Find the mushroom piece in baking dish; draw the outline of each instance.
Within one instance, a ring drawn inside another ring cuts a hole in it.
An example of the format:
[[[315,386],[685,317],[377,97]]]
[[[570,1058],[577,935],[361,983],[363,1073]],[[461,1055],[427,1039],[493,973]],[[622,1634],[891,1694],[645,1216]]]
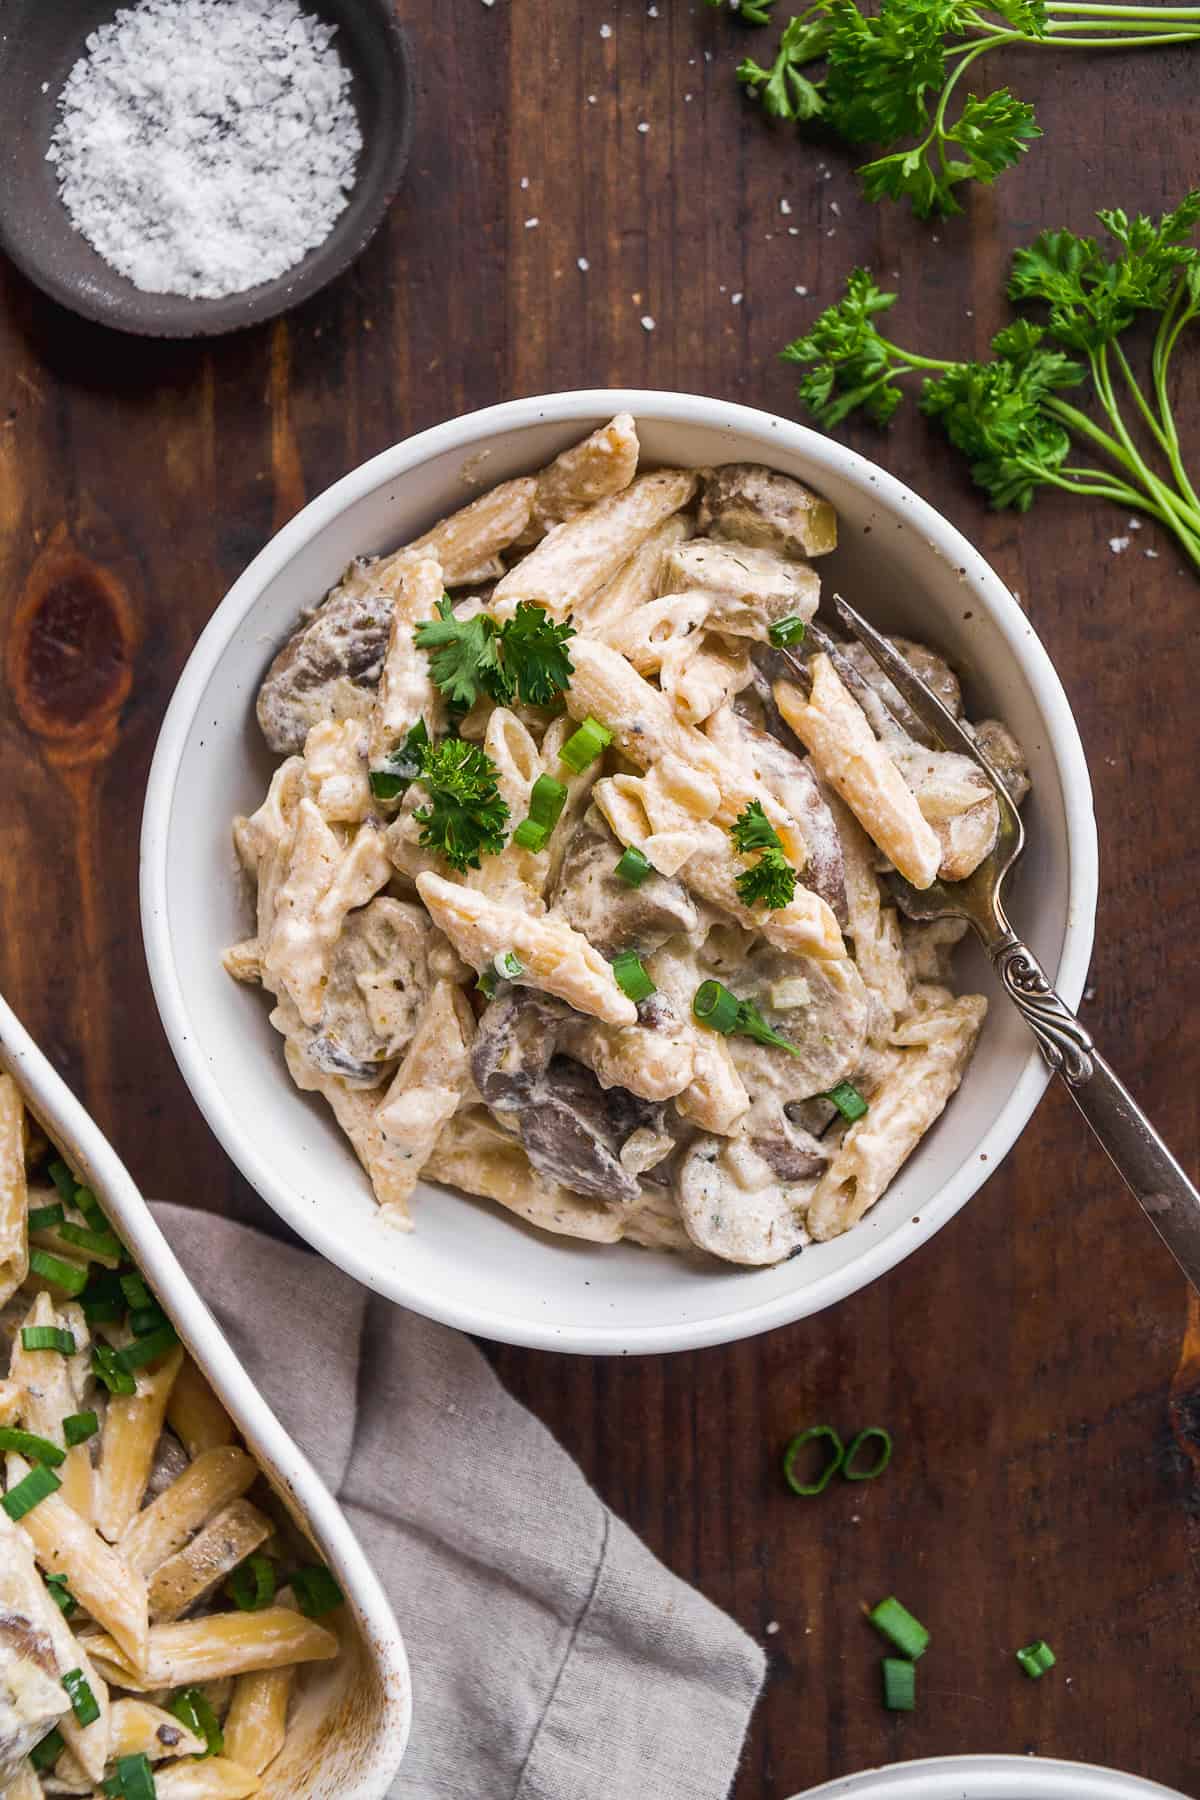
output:
[[[671,935],[694,932],[700,919],[697,906],[681,882],[652,870],[637,888],[615,874],[622,848],[606,829],[593,827],[594,811],[569,841],[550,901],[551,911],[586,936],[595,948],[609,956],[620,950],[636,947],[644,955],[658,949]]]
[[[750,1266],[767,1266],[788,1258],[810,1241],[804,1222],[807,1205],[816,1184],[816,1176],[802,1183],[785,1181],[744,1139],[725,1139],[704,1135],[692,1142],[681,1161],[676,1194],[685,1229],[696,1246],[723,1260]]]
[[[314,1067],[358,1087],[374,1087],[384,1079],[412,1037],[430,990],[429,952],[433,931],[427,915],[419,907],[380,895],[348,916],[331,957],[319,1024],[304,1044],[304,1054]]]
[[[733,463],[718,467],[706,475],[699,513],[699,529],[714,536],[772,550],[791,558],[821,555],[833,550],[837,543],[837,518],[832,506],[795,479],[757,464]]]

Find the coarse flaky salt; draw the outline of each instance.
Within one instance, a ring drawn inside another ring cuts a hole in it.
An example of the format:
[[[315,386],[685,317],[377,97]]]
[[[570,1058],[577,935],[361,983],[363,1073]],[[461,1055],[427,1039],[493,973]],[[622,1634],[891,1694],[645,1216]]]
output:
[[[142,290],[216,299],[282,276],[325,239],[347,204],[363,139],[349,94],[350,76],[332,44],[336,29],[303,12],[296,0],[141,0],[92,33],[59,98],[60,117],[46,158],[56,167],[61,196],[75,227],[114,268]]]

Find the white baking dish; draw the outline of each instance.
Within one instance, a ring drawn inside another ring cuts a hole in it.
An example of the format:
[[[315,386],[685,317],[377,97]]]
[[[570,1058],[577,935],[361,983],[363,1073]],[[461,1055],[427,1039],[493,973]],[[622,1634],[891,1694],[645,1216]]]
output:
[[[12,1075],[47,1133],[95,1192],[193,1357],[210,1382],[284,1504],[310,1536],[346,1594],[351,1621],[344,1654],[306,1678],[295,1704],[285,1748],[263,1776],[262,1800],[383,1800],[404,1755],[411,1723],[411,1685],[403,1641],[387,1599],[334,1499],[255,1389],[167,1243],[123,1163],[4,1002],[0,998],[0,1069]]]
[[[1083,1764],[1044,1760],[1030,1756],[973,1755],[915,1761],[863,1772],[837,1780],[797,1796],[793,1800],[1186,1800],[1185,1796],[1163,1786],[1128,1775]]]

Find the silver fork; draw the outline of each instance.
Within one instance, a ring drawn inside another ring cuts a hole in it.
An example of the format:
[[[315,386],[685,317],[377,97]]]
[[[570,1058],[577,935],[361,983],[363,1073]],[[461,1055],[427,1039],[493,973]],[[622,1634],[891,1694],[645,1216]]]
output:
[[[1036,1036],[1044,1059],[1063,1079],[1075,1103],[1194,1288],[1200,1289],[1200,1194],[1096,1047],[1091,1035],[1058,994],[1032,950],[1013,931],[1001,901],[1001,886],[1025,845],[1022,822],[1003,781],[976,742],[902,655],[838,595],[833,603],[841,623],[881,667],[934,746],[967,755],[988,780],[998,801],[1000,825],[995,847],[971,876],[960,882],[937,881],[921,891],[892,871],[887,878],[900,908],[913,921],[964,918],[978,935],[1006,992]],[[836,652],[834,641],[810,625],[809,640]],[[803,664],[785,650],[789,663],[803,675]],[[838,666],[853,671],[842,656]]]

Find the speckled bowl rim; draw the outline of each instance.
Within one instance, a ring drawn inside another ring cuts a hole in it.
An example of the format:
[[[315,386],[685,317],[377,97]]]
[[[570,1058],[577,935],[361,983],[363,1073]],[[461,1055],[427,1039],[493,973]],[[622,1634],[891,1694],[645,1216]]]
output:
[[[1143,1779],[1090,1765],[1025,1756],[997,1755],[969,1755],[919,1760],[861,1772],[794,1796],[792,1800],[1187,1800],[1180,1792]]]
[[[864,1245],[855,1260],[804,1286],[758,1302],[748,1281],[746,1303],[700,1320],[631,1326],[615,1320],[611,1329],[553,1324],[463,1301],[452,1282],[437,1293],[348,1244],[338,1229],[336,1206],[315,1214],[276,1173],[267,1143],[254,1141],[234,1119],[209,1066],[182,994],[169,922],[169,843],[176,785],[192,725],[223,654],[252,612],[263,589],[350,504],[434,457],[470,448],[538,424],[578,424],[583,431],[623,410],[656,422],[745,433],[759,440],[765,461],[776,444],[865,490],[909,521],[946,560],[959,567],[969,590],[990,615],[1034,694],[1060,775],[1068,854],[1062,950],[1054,976],[1067,1004],[1078,1005],[1092,951],[1098,883],[1098,850],[1089,773],[1079,733],[1059,677],[1024,613],[979,551],[938,512],[885,470],[841,444],[804,426],[734,403],[669,390],[575,390],[508,401],[450,420],[406,439],[359,466],[315,498],[260,551],[217,609],[192,651],[165,716],[151,767],[142,824],[140,894],[144,947],[161,1020],[185,1081],[219,1140],[257,1191],[302,1238],[366,1286],[417,1312],[484,1338],[579,1354],[647,1354],[699,1348],[747,1338],[816,1313],[869,1285],[926,1243],[966,1204],[1016,1142],[1046,1089],[1051,1074],[1032,1040],[1008,1099],[952,1176],[922,1200],[918,1224]]]

